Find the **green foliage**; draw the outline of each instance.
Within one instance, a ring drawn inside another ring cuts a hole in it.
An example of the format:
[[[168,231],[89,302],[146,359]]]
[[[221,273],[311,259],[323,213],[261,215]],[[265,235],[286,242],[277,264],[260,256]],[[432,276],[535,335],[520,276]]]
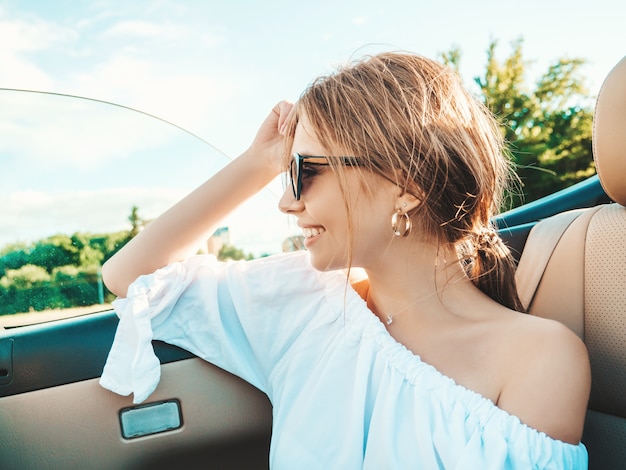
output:
[[[102,265],[105,254],[101,251],[89,245],[87,245],[80,251],[79,256],[79,265],[86,268],[91,267],[96,267]]]
[[[22,243],[12,243],[14,244],[9,244],[0,250],[0,278],[5,275],[7,270],[12,269],[18,269],[29,262],[27,250],[27,246]]]
[[[44,268],[31,264],[27,264],[16,270],[8,270],[5,275],[0,281],[0,284],[6,287],[12,285],[19,289],[27,289],[42,282],[46,282],[50,280],[50,276]]]
[[[58,294],[58,290],[51,282],[51,277],[47,272],[45,268],[31,264],[27,264],[16,270],[8,270],[5,276],[0,279],[0,293],[3,300],[0,304],[0,314],[5,313],[13,313],[13,311],[28,311],[29,309],[40,310],[47,308],[56,308],[63,303]]]
[[[128,219],[131,224],[130,238],[132,238],[138,234],[143,227],[145,223],[143,219],[139,216],[138,211],[138,207],[134,205],[131,209],[131,213],[128,218]]]
[[[102,264],[111,257],[120,249],[132,238],[128,232],[123,231],[105,235],[95,236],[89,239],[89,246],[93,249],[103,254]]]
[[[0,315],[97,304],[104,300],[110,301],[114,297],[109,291],[104,292],[105,299],[100,298],[102,288],[100,270],[101,265],[127,243],[143,226],[145,222],[139,217],[137,208],[133,207],[129,220],[133,226],[130,232],[124,231],[105,234],[76,233],[70,236],[58,234],[29,244],[19,243],[10,244],[0,250]],[[231,245],[224,245],[218,257],[223,260],[252,259],[252,256]]]
[[[34,247],[30,250],[29,257],[29,262],[38,266],[44,267],[50,274],[55,267],[78,263],[79,250],[73,244],[71,238],[65,235],[56,235],[40,241],[36,243]]]
[[[514,206],[534,200],[580,181],[594,174],[595,170],[592,154],[592,121],[593,111],[579,69],[586,62],[582,59],[560,59],[538,78],[532,90],[527,87],[527,63],[523,59],[521,39],[513,43],[510,55],[500,62],[496,57],[497,41],[492,41],[487,50],[487,61],[484,76],[474,78],[481,91],[482,98],[488,107],[501,121],[503,134],[509,144],[510,153],[523,186],[521,195],[514,197]],[[458,71],[461,55],[457,47],[442,56],[443,61]]]
[[[218,254],[218,259],[223,261],[226,260],[248,260],[253,259],[253,254],[247,254],[242,250],[226,243],[225,245],[223,245]]]
[[[100,286],[99,269],[102,262],[110,257],[130,239],[128,232],[123,231],[104,235],[94,235],[86,233],[76,233],[70,237],[65,235],[55,235],[35,242],[30,245],[22,244],[7,245],[0,252],[0,315],[21,312],[97,304],[101,301],[99,293]],[[107,292],[107,299],[113,298],[111,294]]]
[[[76,233],[71,236],[59,234],[48,237],[30,244],[20,243],[9,244],[0,249],[0,315],[22,312],[96,304],[105,300],[112,300],[113,295],[104,289],[101,283],[100,266],[130,240],[146,223],[139,215],[137,206],[133,206],[128,219],[131,223],[131,232],[123,231],[105,234]],[[104,295],[105,299],[101,298],[101,291]]]

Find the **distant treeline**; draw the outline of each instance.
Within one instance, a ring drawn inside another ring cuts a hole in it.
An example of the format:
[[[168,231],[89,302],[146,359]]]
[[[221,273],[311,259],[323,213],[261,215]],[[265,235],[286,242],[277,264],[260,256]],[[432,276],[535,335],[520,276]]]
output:
[[[103,285],[100,271],[102,264],[112,256],[147,224],[137,215],[137,208],[133,207],[129,220],[132,226],[131,230],[105,234],[76,233],[70,236],[59,234],[45,238],[31,244],[17,243],[10,244],[0,249],[0,315],[84,306],[111,302],[115,297]],[[253,255],[229,244],[223,244],[217,256],[220,260],[252,259]]]
[[[100,266],[131,239],[132,235],[128,230],[114,233],[101,235],[85,233],[76,233],[71,236],[58,234],[30,244],[16,243],[8,245],[0,250],[0,315],[89,305],[111,301],[113,296],[103,287],[100,276]]]

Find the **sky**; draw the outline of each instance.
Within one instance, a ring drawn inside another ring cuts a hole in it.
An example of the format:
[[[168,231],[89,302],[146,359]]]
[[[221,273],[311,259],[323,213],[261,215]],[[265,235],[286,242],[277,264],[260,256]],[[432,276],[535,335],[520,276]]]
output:
[[[498,40],[497,56],[506,57],[514,40],[523,40],[523,57],[529,61],[529,82],[561,57],[586,59],[587,64],[583,69],[591,95],[596,95],[605,75],[626,53],[626,33],[623,27],[626,3],[615,0],[526,1],[522,2],[442,0],[319,0],[315,2],[272,0],[130,0],[0,0],[0,87],[88,97],[133,108],[186,129],[189,133],[123,108],[57,96],[0,91],[0,248],[6,243],[73,231],[112,231],[126,228],[131,206],[137,205],[145,218],[152,218],[246,148],[269,110],[281,99],[296,100],[308,83],[346,61],[383,50],[407,50],[434,58],[456,46],[462,51],[461,72],[468,87],[483,72],[489,41]],[[232,243],[256,254],[280,251],[280,241],[295,227],[274,208],[282,188],[277,180],[258,198],[223,222],[230,227]]]

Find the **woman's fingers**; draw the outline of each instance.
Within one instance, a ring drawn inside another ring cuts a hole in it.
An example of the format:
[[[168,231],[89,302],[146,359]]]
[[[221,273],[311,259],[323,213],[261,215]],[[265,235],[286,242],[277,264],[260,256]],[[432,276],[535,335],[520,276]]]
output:
[[[290,116],[294,111],[294,104],[290,102],[286,101],[281,101],[276,105],[274,109],[278,114],[278,133],[284,136],[286,131],[286,124]]]

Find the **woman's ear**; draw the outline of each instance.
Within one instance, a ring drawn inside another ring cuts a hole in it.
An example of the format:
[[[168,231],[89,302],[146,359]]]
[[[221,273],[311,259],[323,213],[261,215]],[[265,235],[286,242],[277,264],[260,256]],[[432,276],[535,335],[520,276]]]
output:
[[[396,209],[400,210],[404,213],[408,212],[416,208],[422,201],[412,194],[407,192],[403,192],[397,199],[396,205]]]

